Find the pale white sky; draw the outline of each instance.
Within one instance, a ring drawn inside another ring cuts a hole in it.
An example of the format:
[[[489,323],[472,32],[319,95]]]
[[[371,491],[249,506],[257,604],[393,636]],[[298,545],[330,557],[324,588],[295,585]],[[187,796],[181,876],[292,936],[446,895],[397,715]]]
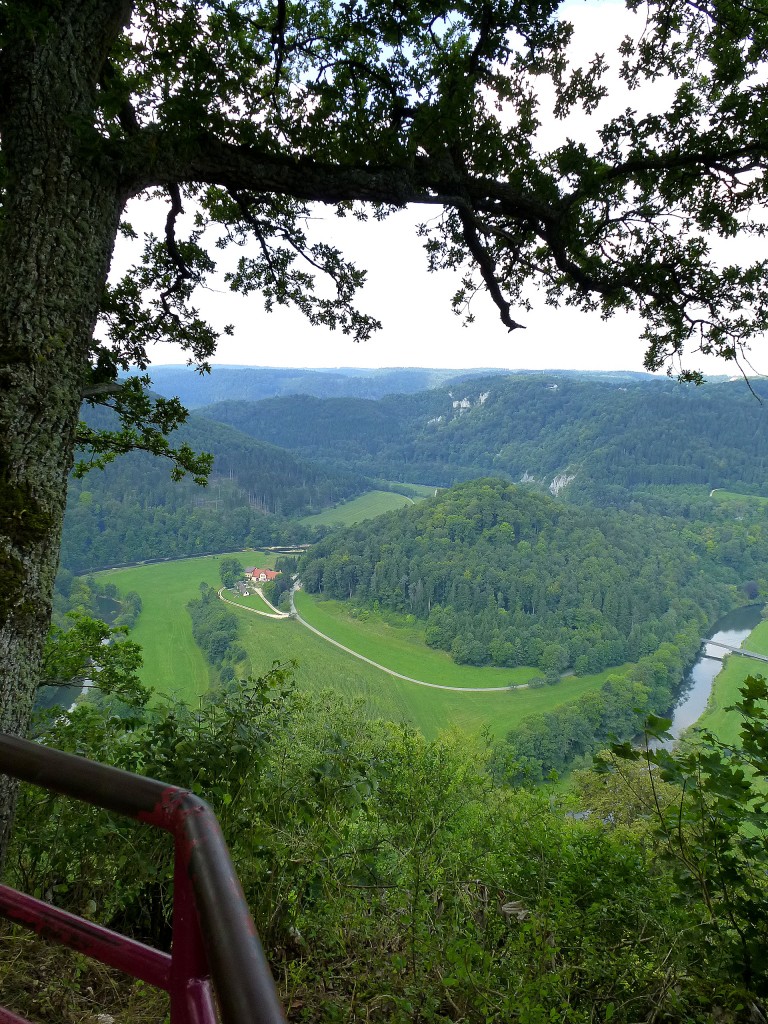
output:
[[[435,210],[405,210],[380,223],[337,219],[329,209],[317,208],[319,236],[340,246],[346,255],[369,272],[358,306],[382,321],[384,327],[369,341],[359,345],[338,332],[310,326],[300,314],[283,308],[267,315],[257,294],[245,298],[231,293],[223,282],[195,297],[201,310],[218,329],[232,322],[235,336],[221,338],[214,363],[291,367],[496,367],[514,369],[642,370],[644,347],[639,340],[640,319],[624,313],[604,323],[598,315],[548,307],[532,288],[533,311],[512,311],[512,316],[527,327],[509,334],[499,320],[491,300],[481,292],[472,306],[476,321],[466,328],[451,310],[450,299],[459,284],[456,275],[448,272],[429,275],[415,225],[433,215]],[[644,14],[631,15],[617,0],[569,0],[563,10],[575,26],[573,58],[584,65],[595,52],[604,52],[610,65],[617,66],[616,47],[625,34],[642,32]],[[588,139],[604,118],[630,106],[642,113],[663,107],[670,87],[662,83],[642,92],[630,93],[618,79],[591,122],[580,115],[546,125],[540,133],[541,144],[550,146],[566,135]],[[161,235],[165,213],[162,209],[150,227],[146,212],[139,212],[135,202],[126,215],[138,230],[146,227]],[[157,345],[150,353],[155,364],[185,363],[185,355],[173,345]],[[686,364],[712,374],[733,372],[733,364],[697,356]],[[114,268],[125,268],[128,257],[124,249],[117,249]],[[760,352],[755,345],[755,369],[768,369],[760,366]]]

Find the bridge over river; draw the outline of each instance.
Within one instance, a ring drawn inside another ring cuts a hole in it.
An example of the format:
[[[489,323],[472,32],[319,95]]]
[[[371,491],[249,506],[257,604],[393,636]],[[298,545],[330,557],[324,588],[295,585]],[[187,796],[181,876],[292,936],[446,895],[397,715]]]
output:
[[[707,647],[718,647],[730,653],[734,653],[746,657],[765,662],[768,662],[768,656],[762,655],[745,649],[740,647],[736,647],[717,641],[711,640],[706,638],[702,638],[702,643]],[[716,658],[716,656],[707,654],[707,656]]]

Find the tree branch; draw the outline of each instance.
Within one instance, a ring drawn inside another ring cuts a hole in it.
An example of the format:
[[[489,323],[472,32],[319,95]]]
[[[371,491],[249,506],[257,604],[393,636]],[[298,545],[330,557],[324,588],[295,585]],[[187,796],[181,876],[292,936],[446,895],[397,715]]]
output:
[[[276,103],[286,50],[285,30],[287,19],[286,0],[277,0],[277,20],[271,36],[271,42],[276,50],[274,81],[272,91],[272,102]]]
[[[126,95],[121,100],[118,111],[118,121],[126,135],[136,135],[141,129],[135,109]],[[99,86],[104,90],[111,89],[119,90],[123,82],[111,61],[107,59],[102,67]]]
[[[469,249],[479,268],[486,286],[493,300],[499,311],[501,320],[510,332],[525,326],[511,319],[510,312],[511,305],[505,298],[500,288],[492,258],[482,243],[477,228],[476,222],[470,211],[466,206],[461,206],[457,211],[462,225],[463,235]]]
[[[765,143],[753,143],[745,146],[722,150],[715,149],[662,154],[655,153],[642,157],[634,157],[613,165],[604,165],[589,186],[576,187],[564,200],[564,206],[571,206],[596,193],[604,183],[654,172],[690,169],[711,170],[731,176],[765,167],[768,162]],[[748,159],[750,163],[735,166]]]
[[[171,200],[171,208],[168,214],[165,227],[166,248],[172,263],[177,272],[176,276],[172,284],[160,294],[160,299],[164,312],[170,317],[176,316],[170,308],[168,301],[171,295],[179,292],[182,288],[185,281],[194,279],[194,275],[181,254],[176,240],[175,227],[177,218],[183,211],[180,189],[178,183],[174,182],[168,185],[168,190]]]

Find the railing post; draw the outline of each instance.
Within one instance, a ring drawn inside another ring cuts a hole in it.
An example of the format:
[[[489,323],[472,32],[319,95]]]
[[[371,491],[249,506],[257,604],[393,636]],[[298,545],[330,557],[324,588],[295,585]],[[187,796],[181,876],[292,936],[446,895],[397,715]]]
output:
[[[0,772],[109,810],[172,833],[175,841],[174,898],[171,956],[4,886],[0,887],[0,914],[170,993],[172,1024],[213,1024],[220,1019],[226,1024],[285,1024],[284,1012],[219,825],[210,808],[191,792],[0,733]],[[26,1024],[23,1019],[0,1006],[0,1024]]]
[[[188,870],[188,851],[186,842],[177,836],[175,844],[173,895],[172,954],[169,991],[170,999],[170,1024],[203,1024],[216,1019],[210,987],[208,967],[199,920]]]

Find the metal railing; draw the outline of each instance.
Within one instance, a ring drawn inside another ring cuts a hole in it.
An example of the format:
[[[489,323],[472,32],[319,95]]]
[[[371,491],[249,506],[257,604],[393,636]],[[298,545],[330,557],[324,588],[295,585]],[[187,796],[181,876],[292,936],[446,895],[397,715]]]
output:
[[[223,1024],[284,1024],[285,1018],[266,959],[216,818],[206,803],[191,792],[0,733],[0,772],[53,791],[131,817],[143,823],[173,833],[175,845],[171,954],[165,953],[0,884],[0,915],[14,922],[169,993],[171,1024],[215,1024],[217,1003]],[[0,1024],[28,1024],[23,1019],[0,1006]]]

